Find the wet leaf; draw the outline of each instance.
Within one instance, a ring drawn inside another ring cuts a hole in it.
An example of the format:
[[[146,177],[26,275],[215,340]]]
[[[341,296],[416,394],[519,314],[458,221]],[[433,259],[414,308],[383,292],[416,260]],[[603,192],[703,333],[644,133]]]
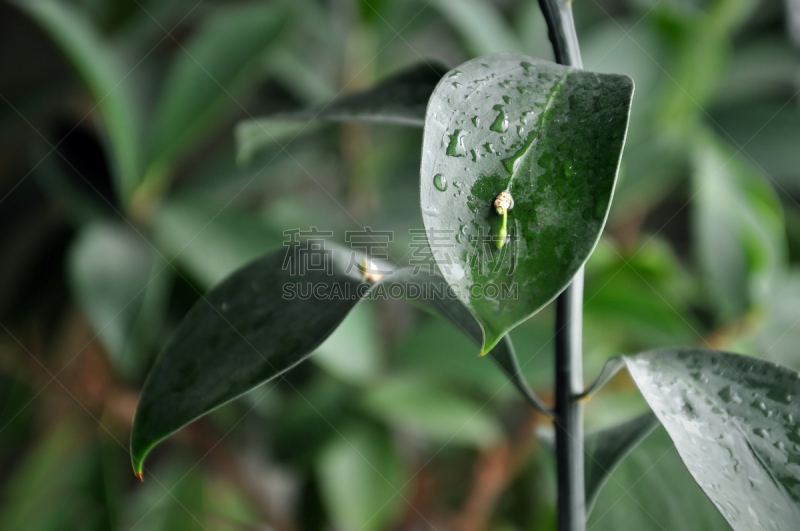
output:
[[[633,84],[627,76],[591,73],[507,52],[469,61],[448,73],[433,92],[426,116],[421,173],[421,206],[430,244],[443,275],[458,293],[469,293],[468,306],[481,324],[484,334],[482,352],[487,352],[511,329],[535,313],[560,293],[587,259],[598,240],[607,217],[627,127]],[[503,190],[513,195],[513,207],[508,212],[508,243],[499,238],[503,218],[492,205]]]
[[[654,351],[624,358],[631,375],[650,406],[668,432],[685,464],[697,482],[735,530],[767,529],[772,530],[794,529],[800,519],[800,398],[800,373],[754,358],[717,351],[688,348]]]

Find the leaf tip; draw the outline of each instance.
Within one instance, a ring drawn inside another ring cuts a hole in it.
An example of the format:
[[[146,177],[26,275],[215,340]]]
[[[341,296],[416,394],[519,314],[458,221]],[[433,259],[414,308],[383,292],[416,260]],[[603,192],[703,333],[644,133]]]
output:
[[[139,481],[143,482],[144,480],[143,474],[142,470],[138,470],[134,472],[134,474]]]

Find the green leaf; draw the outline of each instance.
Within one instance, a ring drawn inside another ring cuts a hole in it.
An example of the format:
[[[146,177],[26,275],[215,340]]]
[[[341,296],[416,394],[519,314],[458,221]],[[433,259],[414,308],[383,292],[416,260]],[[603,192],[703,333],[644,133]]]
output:
[[[357,385],[365,384],[376,380],[381,371],[380,343],[376,329],[375,308],[365,303],[355,307],[345,320],[315,352],[312,359],[319,366],[343,381]]]
[[[687,274],[667,243],[654,237],[642,245],[617,248],[610,241],[602,239],[586,265],[586,284],[584,312],[584,335],[589,343],[587,354],[599,348],[611,353],[641,351],[694,341],[701,326],[689,310],[692,298],[696,296],[695,280]]]
[[[284,373],[303,360],[333,331],[366,292],[362,286],[361,273],[356,267],[347,274],[351,256],[348,250],[337,248],[330,253],[331,271],[315,269],[300,270],[312,259],[323,259],[319,252],[300,249],[276,251],[256,260],[233,274],[198,301],[179,326],[169,343],[156,361],[144,385],[135,417],[131,440],[132,462],[136,473],[141,475],[144,459],[155,444],[197,418],[259,385]],[[301,296],[308,285],[326,287],[322,296]]]
[[[123,375],[130,377],[138,376],[150,360],[150,352],[156,341],[166,306],[170,275],[165,262],[156,255],[152,246],[130,228],[117,223],[99,222],[83,228],[70,249],[68,260],[69,280],[77,302],[81,306],[109,355],[116,370]]]
[[[515,54],[498,54],[468,61],[444,77],[435,90],[427,109],[421,169],[421,205],[429,240],[443,275],[458,293],[470,294],[467,304],[484,329],[483,352],[490,350],[507,332],[549,303],[565,288],[589,256],[599,238],[608,213],[625,137],[633,88],[632,80],[624,76],[591,73]],[[497,249],[505,241],[499,235],[503,217],[495,212],[493,201],[504,190],[513,195],[514,205],[508,212],[509,242]]]
[[[482,55],[500,52],[521,52],[526,51],[512,29],[504,19],[501,13],[492,3],[479,0],[435,0],[434,5],[442,14],[447,21],[457,30],[469,50],[475,55]]]
[[[659,427],[619,464],[602,490],[587,523],[587,529],[594,531],[615,531],[631,529],[639,531],[667,531],[680,530],[692,531],[707,530],[722,531],[731,529],[715,507],[693,480],[681,461],[664,429]]]
[[[95,99],[103,120],[114,160],[114,170],[118,192],[125,202],[131,197],[141,178],[140,121],[142,114],[135,92],[136,80],[136,68],[128,59],[119,47],[109,42],[89,23],[89,19],[71,4],[52,0],[32,0],[28,1],[13,1],[17,6],[33,18],[54,41],[72,64]]]
[[[387,434],[365,425],[356,425],[347,428],[338,433],[319,455],[317,466],[321,495],[335,528],[374,531],[385,529],[387,524],[406,503],[402,490],[404,476],[398,453]]]
[[[706,292],[719,311],[723,320],[738,317],[751,308],[766,304],[785,266],[787,245],[785,237],[782,208],[774,190],[764,176],[728,148],[717,142],[714,138],[706,137],[705,142],[699,143],[695,153],[695,171],[693,175],[694,201],[695,248],[700,264]]]
[[[237,105],[237,94],[252,68],[256,67],[262,54],[278,35],[285,18],[285,8],[280,4],[251,2],[222,8],[213,13],[187,44],[178,49],[156,106],[150,146],[150,172],[162,173],[172,159],[215,124],[215,119],[220,112]]]
[[[145,457],[156,444],[182,427],[219,406],[284,373],[303,360],[327,338],[359,301],[369,293],[370,286],[363,281],[360,270],[352,265],[361,263],[362,256],[345,248],[330,248],[331,271],[308,270],[301,276],[286,265],[287,251],[281,250],[268,254],[239,270],[212,290],[191,309],[156,362],[144,385],[134,421],[131,443],[132,461],[135,473],[141,474]],[[478,409],[457,400],[453,404],[456,422],[460,418],[466,426],[454,434],[455,438],[486,444],[498,436],[499,430],[490,417],[475,416],[475,420],[465,419],[463,412]],[[304,251],[300,248],[290,265],[308,263],[311,258],[320,259],[319,251]],[[396,271],[397,276],[386,274],[391,283],[417,284],[418,280]],[[309,286],[325,286],[321,296],[308,292]],[[514,355],[509,342],[507,350],[500,359]],[[516,386],[526,386],[517,372]],[[380,269],[391,269],[387,264],[379,264]],[[449,429],[446,422],[437,429]],[[372,289],[385,286],[378,282]]]
[[[176,261],[189,273],[191,277],[205,287],[212,286],[252,260],[269,250],[278,247],[283,240],[283,236],[271,230],[256,216],[237,208],[213,203],[194,196],[172,197],[162,203],[153,218],[152,225],[155,240],[168,258]]]
[[[482,342],[482,331],[480,325],[469,311],[459,300],[457,295],[441,276],[434,275],[421,271],[414,273],[413,269],[408,268],[396,271],[388,285],[389,290],[392,283],[401,283],[407,286],[412,285],[419,286],[427,296],[416,298],[410,298],[410,302],[420,305],[435,314],[453,323],[478,344]],[[550,415],[551,411],[532,390],[523,376],[511,339],[506,336],[493,347],[489,353],[490,357],[494,360],[526,401],[541,412]]]
[[[291,112],[285,112],[260,119],[242,122],[236,129],[239,162],[247,163],[256,152],[288,136],[315,129],[308,123],[315,120],[336,122],[345,121],[361,121],[416,126],[424,125],[426,107],[431,93],[448,68],[437,62],[426,61],[407,68],[383,80],[374,87],[335,99],[323,105]]]
[[[85,522],[86,514],[93,508],[84,500],[80,500],[79,494],[84,486],[87,453],[91,453],[91,441],[84,436],[79,425],[67,417],[43,433],[40,441],[28,442],[24,455],[15,460],[13,469],[6,472],[2,492],[4,501],[0,508],[0,529],[27,529],[35,531],[52,531],[79,526]]]
[[[653,413],[649,412],[630,421],[586,436],[584,444],[584,449],[586,453],[585,464],[585,494],[587,514],[590,514],[599,493],[615,469],[629,453],[657,427],[659,423],[658,419]]]
[[[625,357],[628,370],[650,406],[668,432],[685,464],[697,482],[735,530],[770,529],[793,529],[800,520],[800,420],[799,373],[758,359],[717,351],[689,348],[656,351]]]
[[[397,425],[428,440],[443,444],[463,445],[487,448],[501,441],[503,436],[501,427],[493,415],[479,403],[434,387],[428,382],[420,381],[417,377],[398,377],[382,381],[379,385],[367,392],[364,398],[364,406],[378,418]]]

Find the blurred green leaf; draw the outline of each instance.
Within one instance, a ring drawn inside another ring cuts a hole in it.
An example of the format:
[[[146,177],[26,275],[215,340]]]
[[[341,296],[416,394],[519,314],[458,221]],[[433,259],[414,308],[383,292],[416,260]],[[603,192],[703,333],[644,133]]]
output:
[[[124,499],[123,514],[119,528],[124,529],[145,529],[153,531],[171,531],[175,530],[204,531],[211,529],[208,519],[208,497],[202,471],[193,467],[194,462],[185,455],[173,453],[168,461],[148,471],[152,474],[152,480],[139,485],[132,495]],[[217,525],[212,529],[220,529]]]
[[[0,451],[12,445],[15,441],[23,439],[27,435],[31,426],[34,409],[30,407],[34,398],[34,393],[23,380],[13,376],[0,374]]]
[[[152,227],[155,241],[168,258],[176,261],[187,270],[191,277],[207,288],[214,285],[237,269],[268,250],[280,247],[284,237],[271,230],[257,217],[234,206],[220,205],[197,196],[181,196],[166,200],[153,217]]]
[[[651,238],[640,247],[619,250],[608,241],[602,240],[587,263],[584,311],[585,333],[593,345],[600,345],[604,348],[613,348],[615,352],[648,349],[695,341],[702,328],[690,311],[691,298],[694,292],[692,280],[682,268],[672,250],[661,240]]]
[[[800,473],[797,465],[800,461],[800,436],[796,419],[800,418],[798,387],[800,373],[754,358],[717,351],[687,348],[656,351],[624,357],[630,373],[645,398],[668,432],[689,471],[734,529],[745,531],[756,529],[791,529],[800,519]]]
[[[320,453],[317,464],[317,474],[319,478],[321,494],[335,529],[356,529],[366,531],[375,531],[386,528],[387,524],[398,515],[398,510],[410,502],[406,499],[403,490],[403,470],[397,451],[388,436],[375,428],[364,425],[355,425],[338,432],[331,441]]]
[[[498,443],[503,439],[502,428],[486,406],[472,401],[464,397],[434,387],[429,383],[416,378],[399,376],[384,381],[366,392],[363,401],[364,407],[380,419],[394,424],[433,442],[444,444],[474,446],[486,448]]]
[[[164,261],[155,252],[151,244],[129,227],[118,223],[96,222],[83,228],[72,245],[68,260],[69,278],[74,295],[98,335],[118,373],[128,377],[138,377],[150,361],[150,355],[160,331],[168,295],[171,272]]]
[[[718,88],[730,56],[732,36],[750,10],[758,4],[755,0],[720,0],[708,3],[705,10],[680,11],[673,6],[663,5],[658,11],[660,16],[669,20],[668,24],[673,30],[673,60],[668,69],[670,82],[664,85],[658,108],[660,122],[670,127],[677,127],[679,131],[689,132],[703,115],[705,107]]]
[[[719,311],[723,319],[730,319],[741,315],[750,308],[764,305],[785,268],[786,246],[781,205],[769,182],[736,153],[711,139],[698,144],[695,154],[695,170],[693,176],[694,194],[692,204],[694,208],[695,247],[707,294]]]
[[[730,529],[712,502],[704,495],[682,463],[664,429],[659,427],[627,456],[613,472],[610,479],[603,488],[588,520],[587,529],[594,531],[618,531],[622,529],[634,529],[638,531],[707,530],[724,531]]]
[[[179,153],[215,125],[215,121],[224,109],[233,107],[238,103],[236,99],[243,82],[252,80],[250,73],[263,58],[262,54],[275,39],[285,20],[285,8],[279,3],[250,2],[220,8],[208,17],[208,21],[194,34],[189,42],[178,49],[155,109],[149,144],[149,172],[162,173]]]
[[[308,133],[318,130],[322,124],[311,120],[293,121],[289,118],[264,118],[254,120],[249,120],[239,123],[235,130],[237,149],[237,163],[241,166],[246,166],[250,164],[256,154],[265,149],[276,145],[287,149],[295,137],[304,133]]]
[[[436,260],[444,276],[457,292],[471,295],[465,303],[481,324],[484,334],[482,352],[488,352],[506,333],[544,307],[563,290],[590,255],[605,224],[625,138],[633,86],[630,77],[590,73],[516,54],[497,54],[468,61],[445,76],[433,93],[426,116],[421,173],[421,203],[426,230],[440,232]],[[513,196],[514,206],[508,212],[509,244],[505,235],[499,236],[504,217],[495,212],[494,200],[503,190]],[[493,298],[470,289],[475,286],[494,286],[498,290]],[[501,286],[517,290],[513,296],[499,294]]]
[[[368,303],[363,303],[353,309],[347,317],[335,331],[319,347],[312,358],[315,363],[330,373],[346,382],[358,385],[365,384],[376,380],[380,373],[382,363],[374,315],[376,308]]]
[[[601,490],[613,472],[626,456],[658,426],[659,422],[657,417],[653,413],[649,412],[641,416],[624,423],[587,435],[584,442],[585,460],[585,482],[587,514],[591,514],[592,509]]]
[[[57,531],[79,524],[90,508],[80,494],[81,479],[84,474],[83,458],[87,441],[71,420],[63,420],[46,432],[40,441],[35,444],[6,479],[2,494],[3,502],[0,506],[0,529],[22,529],[34,531]]]
[[[405,69],[383,80],[373,87],[356,93],[336,98],[323,105],[291,112],[283,112],[270,117],[242,122],[236,129],[239,161],[246,164],[256,152],[291,135],[316,128],[311,123],[316,120],[329,121],[362,121],[417,126],[423,126],[427,103],[434,88],[448,68],[437,62],[426,61]]]
[[[800,343],[800,270],[793,268],[780,284],[775,287],[766,307],[766,313],[763,325],[749,341],[753,346],[751,351],[759,353],[767,360],[789,366],[796,370],[800,368],[800,351],[798,347]]]
[[[730,66],[720,83],[719,91],[713,102],[715,107],[722,106],[728,108],[735,114],[739,112],[747,112],[755,100],[761,102],[775,98],[785,101],[785,95],[795,92],[796,75],[800,67],[800,60],[786,41],[785,36],[771,33],[760,38],[749,40],[732,56]],[[763,124],[766,120],[748,120],[750,126]]]
[[[72,64],[90,91],[102,116],[114,161],[113,169],[116,179],[117,190],[125,204],[131,198],[142,177],[141,134],[141,120],[144,114],[135,93],[137,65],[131,64],[120,47],[110,42],[91,25],[87,16],[71,4],[52,0],[12,0],[14,4],[32,17],[55,42]]]
[[[796,198],[800,192],[800,172],[798,168],[798,158],[795,149],[800,143],[800,106],[785,103],[790,100],[788,96],[768,103],[755,103],[751,101],[716,110],[713,114],[714,128],[721,138],[742,149],[741,157],[759,169],[772,183],[783,198],[790,194]],[[794,72],[800,71],[797,67]],[[795,91],[794,86],[790,93]]]
[[[440,11],[443,16],[458,33],[472,55],[478,56],[500,52],[522,52],[526,51],[511,28],[506,22],[500,12],[492,3],[479,0],[434,0],[433,5]]]
[[[145,457],[156,444],[182,427],[219,406],[284,373],[305,359],[338,325],[366,292],[358,287],[362,285],[361,272],[356,268],[348,272],[350,253],[345,249],[338,248],[330,254],[330,274],[324,269],[312,268],[311,258],[322,260],[322,255],[299,247],[272,252],[240,269],[204,296],[186,316],[157,360],[144,385],[135,416],[131,440],[131,455],[135,473],[141,474]],[[300,296],[309,285],[318,290],[321,285],[329,296]]]

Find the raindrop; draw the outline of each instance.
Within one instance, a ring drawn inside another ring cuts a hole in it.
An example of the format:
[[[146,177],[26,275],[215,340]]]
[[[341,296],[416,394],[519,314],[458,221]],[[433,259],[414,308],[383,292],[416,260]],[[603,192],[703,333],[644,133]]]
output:
[[[462,129],[456,129],[449,137],[449,142],[446,150],[446,154],[453,157],[462,157],[466,155],[466,149],[464,145],[464,138],[466,134]]]
[[[498,111],[498,115],[493,123],[490,127],[490,130],[501,133],[505,133],[508,128],[508,118],[503,106],[498,104],[499,105],[492,106],[494,110]]]
[[[433,181],[434,185],[439,191],[443,191],[447,190],[448,184],[447,179],[440,172],[434,176]]]

